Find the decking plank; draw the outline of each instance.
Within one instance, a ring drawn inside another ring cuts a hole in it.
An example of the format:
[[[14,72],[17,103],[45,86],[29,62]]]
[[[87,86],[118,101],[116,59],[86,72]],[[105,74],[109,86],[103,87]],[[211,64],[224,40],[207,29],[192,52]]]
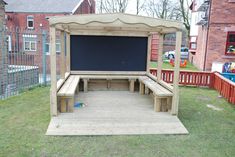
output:
[[[93,92],[89,91],[91,92],[85,93],[80,92],[76,100],[85,104],[85,107],[77,109],[75,109],[73,113],[62,113],[57,117],[52,117],[50,124],[47,131],[47,135],[128,135],[151,134],[188,134],[187,130],[180,121],[177,117],[165,112],[160,112],[156,113],[153,109],[152,99],[150,95],[140,95],[137,93],[131,93],[127,91],[97,91]]]

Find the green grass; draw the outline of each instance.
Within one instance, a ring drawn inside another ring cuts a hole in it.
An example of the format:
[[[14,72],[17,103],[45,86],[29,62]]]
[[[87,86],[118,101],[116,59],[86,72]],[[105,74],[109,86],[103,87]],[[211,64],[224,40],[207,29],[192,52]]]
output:
[[[69,157],[73,156],[90,157],[104,157],[108,156],[127,157],[154,157],[158,156],[165,157],[231,157],[235,156],[235,109],[234,105],[229,104],[222,98],[218,98],[218,93],[214,90],[195,88],[181,87],[180,92],[180,96],[179,117],[190,133],[189,135],[152,135],[130,136],[84,136],[60,137],[44,136],[50,120],[49,109],[49,87],[40,87],[0,102],[0,157],[24,157],[33,156],[51,157],[56,156],[60,157],[64,156]],[[218,107],[223,108],[223,111],[214,111],[206,106],[208,103]]]
[[[180,70],[185,70],[198,71],[198,70],[194,65],[189,62],[188,62],[186,67],[184,68],[180,68]],[[169,62],[164,61],[163,64],[163,69],[172,69],[175,67],[172,67],[169,63]],[[150,64],[151,68],[157,68],[157,62],[151,62],[151,66]]]

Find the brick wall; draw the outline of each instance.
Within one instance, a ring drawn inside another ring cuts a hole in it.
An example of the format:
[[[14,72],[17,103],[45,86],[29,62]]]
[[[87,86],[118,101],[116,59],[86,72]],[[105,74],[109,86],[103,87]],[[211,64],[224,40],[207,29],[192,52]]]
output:
[[[212,65],[213,62],[230,62],[235,61],[235,56],[231,56],[225,55],[226,43],[227,37],[227,33],[230,31],[235,31],[235,13],[234,15],[235,7],[235,2],[229,2],[229,0],[213,0],[211,5],[210,16],[209,28],[208,37],[208,41],[207,38],[207,30],[202,28],[202,26],[199,27],[199,33],[198,37],[196,54],[190,57],[192,59],[193,56],[193,62],[199,69],[203,70],[204,63],[204,59],[206,59],[205,66],[205,70],[210,72]],[[207,47],[206,44],[206,40],[207,42]],[[206,58],[205,57],[205,52],[206,54]]]
[[[5,32],[5,3],[4,5],[3,1],[0,1],[0,94],[1,96],[4,92],[5,87],[6,89],[7,81],[7,72],[8,68],[7,61],[7,54]]]
[[[195,55],[191,55],[193,54],[191,53],[190,52],[189,59],[198,69],[203,70],[204,66],[206,45],[207,34],[208,30],[207,32],[207,27],[204,27],[200,26],[198,31],[198,36],[197,47],[196,54]]]
[[[34,55],[34,65],[39,66],[39,70],[41,74],[42,72],[43,48],[42,39],[42,30],[43,30],[48,33],[47,34],[48,37],[49,35],[49,23],[47,19],[45,18],[52,16],[60,16],[70,14],[68,13],[63,14],[61,13],[56,14],[52,13],[13,13],[9,12],[8,14],[7,12],[8,17],[7,24],[8,31],[11,35],[12,39],[12,49],[18,52],[24,52],[23,37],[21,37],[25,34],[32,34],[37,35],[37,51],[31,51],[33,52],[28,51],[25,53]],[[90,0],[89,4],[88,0],[84,0],[75,12],[74,14],[84,14],[95,13],[95,0]],[[27,27],[27,16],[28,16],[31,15],[34,17],[34,29],[32,30],[28,30]],[[50,73],[50,57],[48,54],[46,60],[47,69],[47,73]],[[57,54],[57,72],[59,75],[60,67],[60,56],[61,55]],[[49,43],[49,36],[46,41]]]
[[[95,7],[96,5],[95,0],[84,0],[78,8],[74,13],[75,14],[90,14],[95,13]]]

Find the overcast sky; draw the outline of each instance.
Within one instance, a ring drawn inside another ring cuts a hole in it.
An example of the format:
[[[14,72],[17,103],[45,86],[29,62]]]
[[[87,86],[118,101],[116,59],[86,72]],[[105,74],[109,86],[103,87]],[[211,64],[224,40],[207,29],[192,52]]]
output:
[[[129,0],[128,8],[127,9],[126,13],[136,14],[136,0]],[[142,11],[140,14],[143,15],[144,14],[145,15]],[[140,0],[142,1],[141,3],[141,5],[144,0]],[[149,0],[145,0],[147,1]]]

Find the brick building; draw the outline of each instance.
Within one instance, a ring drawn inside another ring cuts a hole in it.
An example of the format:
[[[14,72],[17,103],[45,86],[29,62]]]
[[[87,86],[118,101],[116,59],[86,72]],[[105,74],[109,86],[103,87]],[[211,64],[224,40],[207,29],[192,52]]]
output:
[[[7,64],[7,53],[5,35],[5,8],[6,2],[2,0],[0,0],[0,90],[0,97],[4,91],[2,89],[6,88],[7,80],[8,65]]]
[[[224,63],[225,62],[230,62],[235,61],[235,13],[234,15],[235,7],[235,0],[194,0],[191,6],[192,12],[191,30],[190,37],[191,35],[190,44],[190,50],[191,52],[190,59],[193,63],[195,65],[200,69],[206,71],[211,70],[213,63],[218,62]]]
[[[57,16],[75,14],[86,14],[95,13],[95,0],[33,0],[29,2],[28,0],[5,0],[8,4],[6,7],[6,20],[8,35],[8,50],[14,53],[18,52],[22,52],[33,55],[34,60],[34,64],[40,67],[40,71],[42,71],[42,60],[43,51],[47,52],[47,60],[46,58],[47,67],[51,66],[50,65],[49,60],[49,24],[46,18],[50,16]],[[60,41],[58,36],[57,48],[58,56],[58,65],[59,63],[60,45]],[[48,67],[46,72],[48,73],[50,72]]]

